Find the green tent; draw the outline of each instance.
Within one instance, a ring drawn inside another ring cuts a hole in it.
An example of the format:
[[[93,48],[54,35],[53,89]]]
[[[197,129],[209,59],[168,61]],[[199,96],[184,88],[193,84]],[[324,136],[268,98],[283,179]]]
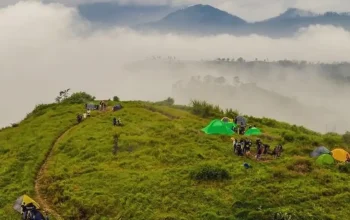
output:
[[[253,127],[249,129],[245,132],[245,134],[246,136],[257,135],[263,134],[262,133],[258,128],[254,127]]]
[[[236,127],[236,124],[233,122],[224,122],[224,123],[230,130],[234,130],[232,129]]]
[[[323,154],[319,156],[316,161],[316,164],[321,165],[329,165],[334,164],[334,160],[332,156],[329,154]]]
[[[217,134],[226,135],[230,135],[234,134],[233,130],[229,128],[231,127],[226,123],[216,119],[216,120],[211,121],[209,125],[202,129],[201,130],[207,134]],[[232,128],[232,125],[231,126]]]

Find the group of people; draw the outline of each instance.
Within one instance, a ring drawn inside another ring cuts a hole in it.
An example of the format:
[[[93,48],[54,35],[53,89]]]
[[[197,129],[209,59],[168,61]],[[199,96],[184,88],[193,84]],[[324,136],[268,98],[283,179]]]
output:
[[[80,123],[85,119],[86,119],[86,118],[91,116],[91,112],[92,111],[88,110],[84,113],[82,114],[79,113],[77,116],[77,122]]]
[[[233,138],[232,137],[233,143],[233,152],[239,156],[245,156],[243,155],[250,156],[251,154],[251,147],[253,146],[253,142],[251,140],[243,138],[239,141],[237,141]],[[278,145],[273,149],[272,153],[268,153],[270,146],[267,144],[265,144],[259,139],[256,140],[257,153],[255,157],[257,160],[261,160],[262,155],[270,154],[274,156],[274,158],[282,156],[281,155],[282,150],[283,152],[283,147],[282,145]]]
[[[115,116],[113,119],[113,126],[123,126],[123,125],[121,121],[119,117],[118,120]]]

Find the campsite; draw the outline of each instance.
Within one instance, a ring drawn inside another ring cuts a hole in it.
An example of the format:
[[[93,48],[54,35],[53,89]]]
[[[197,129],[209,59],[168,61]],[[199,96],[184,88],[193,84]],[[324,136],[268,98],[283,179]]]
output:
[[[76,115],[86,112],[86,97],[93,97],[78,92],[60,103],[37,106],[33,112],[16,127],[5,128],[0,131],[0,137],[2,168],[1,191],[0,216],[18,219],[20,214],[14,209],[15,201],[21,196],[27,195],[40,205],[42,210],[46,210],[50,219],[110,219],[114,217],[128,219],[185,219],[189,218],[202,219],[282,219],[277,216],[287,216],[294,219],[322,219],[345,219],[349,212],[336,208],[340,202],[347,203],[349,189],[347,185],[342,183],[349,180],[349,164],[345,164],[343,149],[349,152],[348,146],[340,135],[332,134],[323,135],[298,126],[276,121],[272,119],[244,116],[248,127],[254,125],[259,131],[246,129],[246,135],[238,134],[234,128],[236,117],[240,115],[232,110],[223,110],[205,102],[196,102],[189,106],[178,106],[166,101],[157,102],[127,101],[117,102],[107,101],[106,110],[92,110],[91,115],[77,124]],[[283,151],[280,157],[274,158],[269,155],[260,161],[250,157],[235,155],[232,149],[232,138],[239,140],[243,136],[253,141],[252,154],[255,154],[255,141],[259,139],[273,147],[283,143]],[[121,119],[123,126],[113,126],[113,118]],[[114,135],[118,135],[118,147],[114,148]],[[77,103],[78,96],[84,97]],[[314,209],[316,202],[320,208]],[[21,139],[17,138],[20,131]]]

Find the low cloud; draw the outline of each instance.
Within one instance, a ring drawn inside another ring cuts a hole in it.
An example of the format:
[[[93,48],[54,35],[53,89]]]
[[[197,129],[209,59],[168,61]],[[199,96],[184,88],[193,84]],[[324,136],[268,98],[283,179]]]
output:
[[[243,37],[224,35],[212,37],[194,37],[188,36],[147,34],[141,35],[131,30],[118,28],[100,31],[92,31],[88,22],[81,19],[75,9],[58,4],[45,4],[29,2],[23,2],[0,10],[0,27],[1,31],[0,40],[0,73],[1,77],[0,89],[3,105],[0,111],[0,126],[4,126],[10,123],[18,121],[31,111],[36,104],[52,102],[60,90],[70,88],[75,91],[83,90],[104,99],[117,95],[124,99],[135,99],[160,100],[172,95],[171,85],[185,75],[230,74],[242,74],[229,70],[216,71],[198,66],[194,68],[189,65],[174,71],[166,65],[151,63],[145,68],[125,68],[130,63],[154,56],[174,56],[179,60],[190,60],[213,59],[220,57],[234,58],[243,57],[247,59],[267,59],[271,60],[288,59],[329,62],[342,61],[349,61],[350,41],[350,33],[342,29],[330,26],[313,26],[302,30],[291,38],[275,39],[254,35]],[[315,91],[306,100],[318,100],[321,107],[336,108],[328,105],[327,99],[318,97],[317,92],[326,90],[327,95],[338,97],[332,101],[342,109],[348,108],[344,102],[345,95],[337,95],[333,86],[326,81],[319,78],[316,72],[312,73],[315,78],[303,77],[303,73],[299,73],[298,77],[293,77],[293,72],[288,75],[293,81],[278,82],[279,91],[283,89],[284,94],[293,96],[302,99],[309,90]],[[261,72],[260,86],[268,88],[273,87],[278,75],[270,73]],[[350,119],[343,118],[343,110],[340,115],[333,114],[334,121],[344,121],[342,131],[346,129]],[[278,118],[289,121],[293,120],[282,112]],[[302,84],[296,82],[300,79],[307,81]],[[307,127],[316,127],[308,121]],[[225,100],[215,100],[221,105]],[[316,113],[313,117],[323,117]],[[302,114],[301,108],[297,114]],[[263,77],[267,73],[270,77]]]

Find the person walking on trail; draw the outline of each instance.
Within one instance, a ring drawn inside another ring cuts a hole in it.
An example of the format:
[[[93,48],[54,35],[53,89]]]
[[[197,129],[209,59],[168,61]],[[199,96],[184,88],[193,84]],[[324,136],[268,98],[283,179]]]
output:
[[[87,113],[84,113],[83,115],[83,119],[86,119],[87,117]]]
[[[91,115],[91,113],[90,108],[87,112],[87,117],[90,117]]]
[[[80,114],[78,114],[77,117],[77,122],[80,123],[81,123],[82,119],[82,115]]]

